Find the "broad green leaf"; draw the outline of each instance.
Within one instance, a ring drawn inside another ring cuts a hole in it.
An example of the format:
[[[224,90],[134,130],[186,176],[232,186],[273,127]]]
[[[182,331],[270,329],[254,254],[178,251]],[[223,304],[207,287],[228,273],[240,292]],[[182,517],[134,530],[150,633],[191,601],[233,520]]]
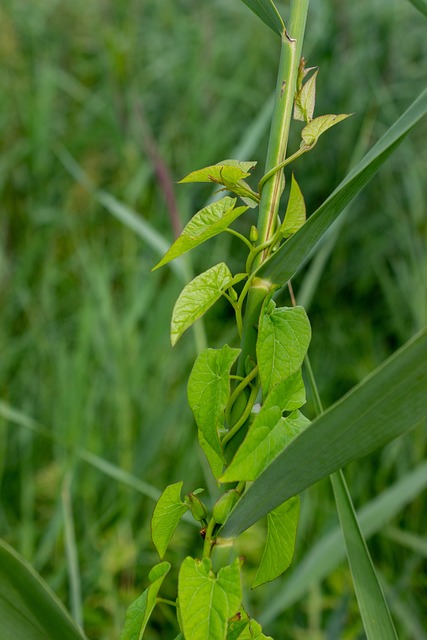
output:
[[[320,136],[329,129],[340,122],[351,116],[353,114],[329,114],[327,115],[319,116],[307,124],[301,132],[303,143],[309,147],[313,147],[317,142]]]
[[[307,427],[310,421],[298,411],[294,412],[285,418],[281,416],[281,411],[278,406],[266,409],[262,409],[251,425],[247,434],[228,468],[219,480],[224,483],[236,481],[254,481],[264,470],[302,430]]]
[[[233,276],[225,263],[219,263],[196,277],[187,285],[184,288],[175,304],[172,315],[171,328],[171,341],[173,347],[183,333],[215,303],[221,296],[223,292],[233,284]]]
[[[427,328],[407,343],[351,391],[318,418],[288,445],[284,450],[256,480],[238,502],[224,526],[223,537],[234,537],[286,500],[352,461],[362,457],[415,428],[427,415]]]
[[[221,184],[234,184],[246,177],[250,176],[250,172],[255,166],[257,162],[242,162],[235,160],[225,160],[213,165],[192,172],[183,178],[179,183],[202,182],[213,182]]]
[[[84,640],[84,634],[76,625],[58,599],[43,580],[23,558],[5,542],[0,539],[0,614],[1,636],[2,640],[68,640]]]
[[[303,195],[297,182],[292,173],[291,188],[285,217],[281,226],[281,231],[282,237],[286,238],[295,233],[305,224],[306,218],[306,208]]]
[[[189,509],[188,505],[182,502],[181,497],[181,490],[184,482],[178,482],[171,485],[167,486],[161,495],[155,507],[152,518],[151,525],[152,540],[159,554],[160,558],[163,558],[175,530],[185,512]]]
[[[184,634],[186,638],[193,640],[226,640],[228,620],[238,612],[242,596],[240,578],[240,568],[239,559],[235,560],[232,565],[221,568],[216,577],[212,570],[210,558],[200,560],[187,557],[182,564],[179,574],[178,587],[178,594]]]
[[[163,562],[154,566],[149,573],[150,586],[127,608],[125,624],[119,640],[141,640],[143,636],[147,623],[156,604],[158,593],[164,579],[172,566],[167,562]]]
[[[365,632],[369,640],[375,640],[382,638],[389,640],[398,639],[385,598],[377,577],[367,546],[360,529],[343,473],[339,471],[331,477],[336,504],[347,550],[347,554],[356,594]]]
[[[312,120],[315,106],[316,94],[316,82],[318,70],[316,70],[314,74],[308,79],[297,94],[295,99],[294,110],[294,119],[309,122]]]
[[[338,526],[317,541],[308,552],[277,593],[267,604],[262,615],[262,622],[266,624],[275,619],[280,611],[289,608],[306,594],[313,584],[318,584],[334,570],[345,558],[345,547],[340,526]],[[384,531],[386,525],[394,519],[406,505],[408,505],[427,488],[427,462],[423,462],[373,499],[358,512],[358,517],[363,534],[366,539],[379,532]]]
[[[290,566],[293,557],[300,510],[300,501],[299,496],[295,496],[268,514],[267,518],[268,524],[268,528],[267,539],[262,559],[257,572],[252,588],[259,586],[267,582],[275,580],[279,576]]]
[[[264,397],[268,394],[271,388],[283,380],[294,374],[301,366],[307,351],[311,337],[311,330],[309,320],[303,307],[276,308],[274,301],[270,301],[263,309],[261,313],[256,350],[262,389]]]
[[[416,8],[426,17],[427,17],[427,4],[426,0],[409,0],[410,3]]]
[[[153,271],[192,249],[225,230],[234,220],[247,210],[247,207],[239,207],[235,208],[236,198],[225,197],[205,207],[193,216],[181,234],[154,268]]]
[[[222,471],[222,464],[220,469],[218,460],[224,461],[223,453],[220,442],[219,431],[224,428],[224,414],[230,393],[230,371],[240,353],[240,349],[234,349],[225,344],[221,349],[207,349],[200,354],[196,360],[189,378],[188,387],[188,401],[194,415],[199,431],[203,436],[199,443],[204,449],[216,478]],[[217,458],[213,458],[209,451],[203,446],[205,441]]]
[[[213,447],[211,447],[204,436],[202,431],[198,428],[198,436],[199,442],[201,447],[204,452],[210,466],[213,474],[216,479],[221,475],[224,465],[224,459],[221,451],[221,454],[217,453]]]
[[[285,411],[290,412],[295,411],[304,405],[306,401],[306,393],[301,371],[299,369],[297,372],[285,380],[273,386],[263,404],[263,410],[272,407],[279,407],[283,413]]]
[[[274,254],[258,268],[255,275],[277,285],[282,286],[288,282],[305,262],[315,246],[327,230],[354,197],[360,192],[408,133],[425,115],[427,111],[427,88],[411,105],[403,115],[397,120],[377,143],[348,175],[327,199],[307,221],[299,231],[288,239]]]
[[[285,26],[281,17],[277,9],[272,0],[241,0],[250,9],[269,27],[280,36],[285,30]]]

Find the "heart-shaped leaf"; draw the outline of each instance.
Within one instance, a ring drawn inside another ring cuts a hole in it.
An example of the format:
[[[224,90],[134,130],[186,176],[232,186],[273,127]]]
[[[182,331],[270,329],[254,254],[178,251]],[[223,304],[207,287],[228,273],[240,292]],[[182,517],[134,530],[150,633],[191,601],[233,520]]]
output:
[[[175,530],[185,512],[189,509],[188,505],[182,502],[181,497],[181,490],[184,482],[179,482],[166,487],[156,504],[153,514],[151,524],[152,539],[161,559],[163,558]]]

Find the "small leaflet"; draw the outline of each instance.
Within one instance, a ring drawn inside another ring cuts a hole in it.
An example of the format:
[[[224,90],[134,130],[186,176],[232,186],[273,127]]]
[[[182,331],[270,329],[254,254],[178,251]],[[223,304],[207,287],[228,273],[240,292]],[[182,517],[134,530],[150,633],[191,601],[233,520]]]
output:
[[[318,71],[317,69],[314,74],[308,79],[297,94],[295,99],[294,108],[294,119],[304,121],[309,123],[313,118],[316,96],[316,82]]]
[[[188,381],[188,400],[201,435],[200,442],[210,463],[215,476],[218,477],[222,471],[224,456],[220,443],[219,430],[224,427],[224,414],[230,393],[230,371],[240,353],[240,349],[231,348],[226,344],[220,349],[206,349],[197,357]],[[204,446],[205,442],[209,449]]]
[[[241,604],[242,594],[240,578],[240,563],[238,557],[231,565],[220,568],[216,577],[213,572],[210,558],[196,559],[187,557],[181,565],[178,582],[178,596],[184,636],[192,640],[226,640],[228,622],[239,610]]]
[[[183,289],[173,309],[171,325],[171,344],[174,346],[183,333],[215,303],[221,296],[223,292],[233,284],[233,277],[229,269],[225,263],[219,263],[196,277],[188,284]]]
[[[174,532],[182,517],[189,507],[181,499],[181,490],[184,482],[179,482],[166,487],[156,504],[153,514],[151,524],[152,539],[161,559],[163,558]]]
[[[317,117],[304,127],[301,133],[302,140],[305,145],[310,148],[315,145],[322,134],[329,129],[340,122],[351,116],[353,114],[341,114],[337,115],[333,114],[329,114]]]
[[[284,219],[281,226],[281,233],[283,238],[287,238],[295,233],[305,224],[306,218],[306,208],[304,198],[293,173],[292,175],[290,194]]]
[[[225,483],[239,481],[254,481],[297,435],[309,425],[310,421],[298,410],[283,418],[279,407],[270,407],[266,409],[263,407],[249,428],[247,435],[237,451],[232,461],[219,481]]]
[[[254,161],[246,162],[241,162],[236,160],[228,159],[202,169],[191,172],[180,181],[180,183],[201,182],[212,182],[220,184],[235,184],[241,180],[249,176],[251,170],[258,164]]]
[[[291,498],[271,512],[267,515],[268,527],[267,538],[262,559],[257,572],[252,588],[274,580],[278,577],[290,566],[294,552],[300,509],[300,502],[299,495]]]
[[[217,235],[223,231],[242,214],[247,211],[248,207],[239,207],[235,208],[236,198],[225,197],[220,200],[209,205],[195,214],[185,227],[181,234],[154,268],[153,271],[157,269],[203,243],[207,240]]]
[[[311,337],[311,327],[305,310],[302,306],[276,308],[274,301],[270,301],[264,308],[261,314],[256,350],[263,395],[265,398],[272,387],[294,374],[301,366],[307,352]]]
[[[130,605],[126,613],[126,619],[124,627],[120,636],[120,640],[141,640],[148,621],[155,606],[158,593],[163,581],[172,566],[167,562],[163,562],[154,566],[149,574],[150,586],[143,592],[141,596]]]

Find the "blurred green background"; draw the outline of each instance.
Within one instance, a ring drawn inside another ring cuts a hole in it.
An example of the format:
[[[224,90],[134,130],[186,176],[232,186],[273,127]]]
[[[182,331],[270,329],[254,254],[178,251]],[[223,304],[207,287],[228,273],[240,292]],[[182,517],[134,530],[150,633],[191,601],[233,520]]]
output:
[[[127,605],[145,588],[148,570],[157,560],[148,529],[156,490],[183,478],[185,491],[209,485],[186,398],[186,380],[203,334],[189,332],[172,351],[168,333],[172,307],[186,277],[225,258],[237,270],[244,258],[239,242],[229,236],[214,239],[177,270],[149,271],[180,227],[213,195],[207,186],[175,185],[185,173],[229,157],[259,161],[261,177],[278,55],[278,40],[237,0],[73,0],[2,0],[0,4],[0,182],[1,202],[0,217],[0,534],[31,562],[83,624],[89,639],[118,639]],[[407,139],[326,239],[313,260],[294,282],[297,299],[307,305],[313,328],[311,359],[324,404],[331,404],[427,323],[426,124]],[[312,0],[304,49],[309,65],[320,66],[316,114],[354,112],[354,116],[322,138],[315,150],[294,167],[311,213],[353,165],[422,90],[426,81],[427,21],[407,0]],[[427,485],[425,427],[345,470],[356,506],[361,508],[378,496],[389,495],[387,516],[374,503],[365,520],[371,525],[369,545],[402,639],[427,639],[426,517],[422,491]],[[305,493],[294,568],[278,582],[246,594],[249,609],[277,639],[335,640],[364,638],[347,566],[338,552],[339,538],[323,548],[337,524],[330,486],[326,480]],[[210,346],[236,341],[228,306],[220,304],[206,318],[205,326]],[[174,561],[201,548],[196,527],[181,525],[167,559]],[[249,577],[260,557],[264,528],[260,523],[241,542]],[[169,611],[158,609],[146,637],[151,640],[175,637]],[[247,230],[255,215],[250,212],[239,228]],[[300,564],[314,548],[313,564]],[[296,149],[298,132],[290,139]],[[284,292],[279,301],[290,304]]]

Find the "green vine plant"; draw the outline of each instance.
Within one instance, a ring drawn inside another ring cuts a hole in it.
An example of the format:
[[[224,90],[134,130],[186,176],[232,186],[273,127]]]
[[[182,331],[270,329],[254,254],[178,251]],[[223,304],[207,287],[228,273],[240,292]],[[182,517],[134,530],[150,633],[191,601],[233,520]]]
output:
[[[156,603],[170,605],[176,613],[178,640],[237,640],[266,639],[258,622],[244,609],[241,576],[245,564],[234,548],[238,534],[263,515],[267,515],[268,526],[264,549],[252,587],[277,579],[292,563],[300,510],[299,491],[316,480],[315,474],[304,484],[277,489],[276,496],[266,498],[265,508],[249,510],[257,495],[250,487],[260,477],[278,476],[274,466],[309,428],[310,422],[301,410],[307,399],[301,369],[306,361],[308,377],[319,414],[323,412],[307,357],[311,336],[310,322],[303,307],[296,305],[289,279],[293,274],[293,240],[306,223],[306,208],[302,191],[293,171],[293,162],[313,149],[322,135],[352,114],[330,114],[314,116],[318,68],[306,67],[302,47],[309,0],[291,0],[288,27],[271,0],[242,0],[262,20],[281,38],[281,53],[265,172],[256,186],[250,178],[257,162],[228,159],[189,173],[180,183],[212,182],[228,193],[196,213],[154,269],[161,267],[221,233],[231,233],[242,242],[248,254],[239,272],[233,273],[224,261],[212,266],[185,286],[174,306],[171,323],[171,346],[222,297],[226,299],[234,311],[239,344],[202,350],[195,361],[188,383],[188,401],[196,421],[198,437],[219,491],[206,505],[199,487],[182,496],[183,481],[166,486],[157,503],[151,521],[152,539],[161,560],[149,573],[149,586],[128,610],[121,640],[141,640]],[[396,638],[394,629],[374,573],[341,471],[331,477],[344,534],[351,526],[354,564],[350,561],[363,620],[369,638]],[[175,529],[188,511],[200,525],[200,551],[185,558],[179,569],[176,600],[169,600],[158,595],[172,565],[164,559]],[[251,227],[247,237],[230,227],[238,218],[258,207],[258,224]],[[338,213],[333,194],[322,209],[310,218],[307,228],[329,215],[328,226]],[[303,122],[299,147],[288,155],[287,151],[291,120]],[[351,180],[367,183],[372,160],[347,179],[348,200],[354,193]],[[277,307],[274,293],[288,284],[292,303],[291,307]],[[360,590],[357,573],[362,565],[364,577],[373,574],[367,594]],[[381,160],[394,143],[392,137],[377,152]],[[286,181],[291,184],[285,208],[280,204]],[[341,468],[348,458],[338,458],[329,473]],[[395,436],[391,433],[374,442],[376,447]],[[360,456],[372,445],[359,444]],[[401,431],[412,427],[402,418]],[[374,617],[370,611],[371,601],[377,608]],[[309,251],[310,240],[299,254]],[[289,263],[283,267],[285,255],[289,254]],[[282,255],[279,271],[276,257]],[[249,507],[241,508],[243,499]],[[381,374],[375,380],[382,384]],[[288,491],[286,500],[279,500]]]
[[[162,560],[177,526],[187,510],[200,523],[201,547],[197,557],[187,557],[179,569],[177,601],[167,601],[176,611],[180,633],[177,640],[225,640],[266,637],[258,624],[245,610],[242,604],[241,573],[244,559],[233,557],[234,539],[223,537],[222,530],[231,512],[244,494],[248,483],[255,480],[271,462],[310,422],[301,412],[306,396],[301,370],[311,338],[310,320],[302,306],[277,307],[272,296],[281,285],[259,277],[258,270],[283,243],[303,226],[306,220],[306,209],[303,195],[294,173],[288,173],[293,162],[314,148],[320,136],[332,127],[347,118],[349,114],[314,116],[318,69],[306,67],[304,58],[300,57],[307,2],[293,4],[291,22],[298,31],[287,31],[280,18],[282,56],[266,172],[255,189],[248,181],[257,162],[228,159],[192,172],[182,179],[180,183],[211,182],[230,193],[196,213],[154,269],[161,267],[221,233],[228,232],[239,238],[247,249],[247,258],[239,273],[233,274],[225,262],[212,266],[185,286],[174,306],[171,324],[171,342],[173,347],[186,330],[223,296],[234,309],[240,347],[225,345],[218,349],[207,348],[197,357],[188,382],[188,400],[197,425],[199,442],[205,454],[218,487],[219,496],[210,511],[201,499],[202,488],[181,497],[183,481],[167,486],[155,506],[151,525],[153,542]],[[253,588],[274,580],[288,568],[292,560],[300,510],[300,498],[295,495],[269,513],[267,538]],[[159,590],[171,567],[168,562],[162,561],[151,570],[148,589],[129,608],[121,640],[141,638],[155,604],[160,601]],[[229,227],[238,218],[258,206],[260,210],[258,227],[252,226],[247,237]],[[286,150],[291,113],[296,121],[304,121],[299,148],[287,157]],[[279,206],[286,179],[290,181],[289,197],[283,216]],[[274,11],[275,29],[278,14]],[[271,9],[273,3],[263,3]]]

